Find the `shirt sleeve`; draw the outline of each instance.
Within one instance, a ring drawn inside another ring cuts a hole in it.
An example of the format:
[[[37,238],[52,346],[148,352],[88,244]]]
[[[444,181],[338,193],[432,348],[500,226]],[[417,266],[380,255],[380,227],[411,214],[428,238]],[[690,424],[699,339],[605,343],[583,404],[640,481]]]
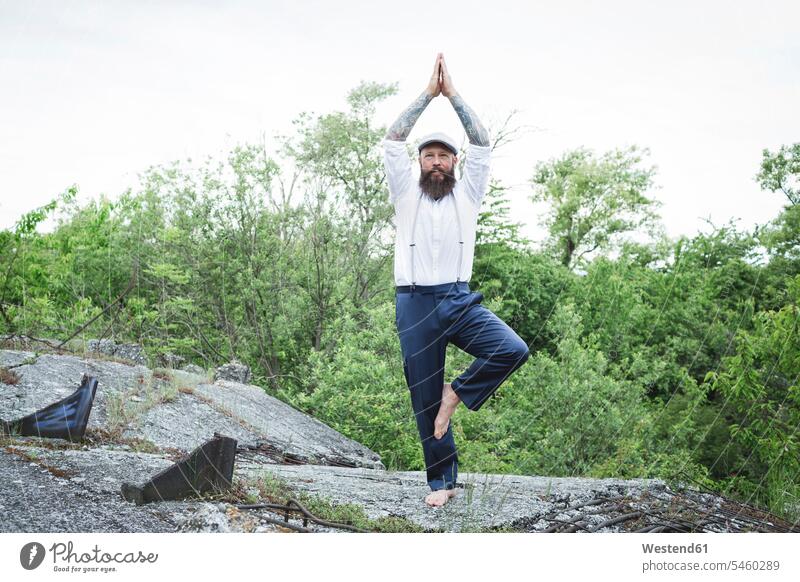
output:
[[[480,206],[484,197],[488,190],[489,183],[490,169],[491,147],[478,146],[473,144],[468,144],[466,151],[466,157],[463,173],[461,179],[465,191],[476,205]]]
[[[411,160],[406,149],[406,141],[383,140],[384,154],[384,164],[389,190],[389,201],[394,204],[396,200],[411,193],[413,183],[412,168]]]

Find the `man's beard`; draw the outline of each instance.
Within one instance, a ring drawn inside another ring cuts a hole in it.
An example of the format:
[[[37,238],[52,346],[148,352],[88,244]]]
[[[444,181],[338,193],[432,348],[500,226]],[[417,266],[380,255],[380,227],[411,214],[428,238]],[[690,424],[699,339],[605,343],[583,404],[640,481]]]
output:
[[[434,177],[434,171],[432,170],[426,173],[424,172],[420,173],[419,185],[421,190],[430,198],[434,200],[438,200],[443,197],[451,193],[456,183],[456,179],[454,175],[440,171],[442,178]]]

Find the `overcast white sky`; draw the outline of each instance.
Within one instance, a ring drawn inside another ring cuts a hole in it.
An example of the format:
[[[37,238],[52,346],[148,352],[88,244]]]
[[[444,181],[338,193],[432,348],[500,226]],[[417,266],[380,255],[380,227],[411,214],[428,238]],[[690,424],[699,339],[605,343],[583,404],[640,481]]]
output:
[[[113,197],[136,184],[138,174],[149,166],[177,159],[218,154],[240,143],[291,130],[290,121],[303,111],[324,113],[345,108],[345,94],[362,80],[400,83],[400,93],[379,110],[380,121],[388,125],[425,87],[437,51],[444,51],[455,85],[463,97],[487,123],[519,108],[519,122],[539,129],[499,153],[493,176],[512,186],[514,216],[535,232],[541,210],[527,200],[533,165],[581,145],[600,151],[634,144],[651,149],[650,161],[658,167],[656,197],[664,203],[660,211],[670,237],[707,229],[700,217],[710,217],[717,225],[736,217],[747,228],[775,217],[786,200],[777,194],[761,193],[754,179],[763,149],[800,141],[800,2],[605,1],[447,2],[262,1],[194,2],[25,2],[0,0],[0,228],[10,227],[22,213],[49,200],[75,182],[84,198]],[[447,100],[439,98],[428,108],[410,137],[441,129],[462,138],[463,131]]]

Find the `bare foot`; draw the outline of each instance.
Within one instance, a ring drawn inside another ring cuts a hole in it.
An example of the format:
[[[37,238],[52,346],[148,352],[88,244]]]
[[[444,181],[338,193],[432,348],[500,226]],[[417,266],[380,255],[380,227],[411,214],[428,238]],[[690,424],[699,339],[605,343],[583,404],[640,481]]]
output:
[[[437,440],[442,438],[447,431],[449,425],[449,421],[457,406],[461,400],[452,388],[450,383],[445,383],[443,388],[441,404],[436,418],[434,422],[434,436]]]
[[[450,498],[454,497],[457,494],[455,489],[443,489],[434,491],[427,495],[425,499],[426,504],[433,507],[442,506],[448,502]]]

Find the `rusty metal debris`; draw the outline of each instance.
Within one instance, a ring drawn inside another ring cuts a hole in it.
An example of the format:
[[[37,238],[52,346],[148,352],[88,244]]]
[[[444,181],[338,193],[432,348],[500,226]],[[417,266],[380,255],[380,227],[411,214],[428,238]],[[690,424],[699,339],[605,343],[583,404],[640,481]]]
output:
[[[214,433],[213,438],[194,450],[186,457],[152,477],[149,481],[140,486],[128,483],[122,485],[121,493],[124,498],[139,505],[155,501],[177,500],[200,495],[204,493],[224,491],[231,486],[237,445],[237,440]]]
[[[97,379],[84,374],[79,388],[71,395],[25,417],[12,421],[0,421],[0,432],[9,435],[42,437],[47,438],[59,438],[77,442],[83,438],[91,411],[98,384]]]
[[[517,521],[514,526],[523,531],[547,533],[559,533],[613,531],[626,531],[638,533],[678,532],[683,533],[718,532],[800,532],[800,527],[768,512],[724,497],[717,493],[686,490],[675,492],[667,490],[656,493],[646,492],[638,496],[624,495],[612,497],[602,497],[561,508],[544,515]]]
[[[367,531],[351,525],[324,520],[315,516],[296,499],[290,498],[285,505],[270,503],[249,504],[237,505],[236,508],[246,510],[269,509],[275,511],[280,511],[284,513],[284,522],[261,517],[266,521],[300,531],[311,532],[307,527],[309,520],[325,527],[340,529],[361,533],[368,533]],[[288,523],[290,513],[301,513],[303,521],[303,528]]]
[[[295,465],[323,464],[338,467],[355,468],[360,466],[356,462],[342,457],[329,456],[325,456],[318,458],[310,459],[301,455],[285,451],[278,447],[268,441],[258,441],[254,444],[245,444],[238,447],[238,452],[251,452],[265,456],[274,460],[280,464]]]

